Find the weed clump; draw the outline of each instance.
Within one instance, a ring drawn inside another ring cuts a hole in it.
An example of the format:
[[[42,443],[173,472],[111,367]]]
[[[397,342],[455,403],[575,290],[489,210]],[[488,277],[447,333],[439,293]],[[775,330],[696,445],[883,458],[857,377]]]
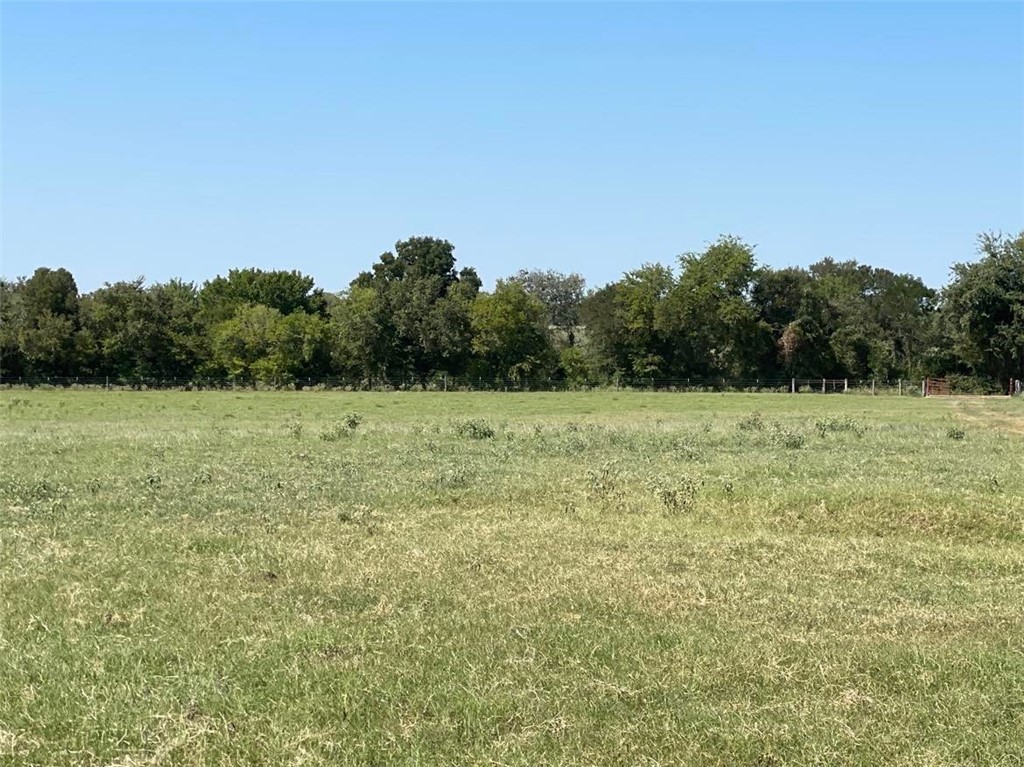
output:
[[[589,501],[610,510],[628,513],[641,513],[652,508],[660,507],[666,514],[684,513],[693,510],[702,481],[688,475],[669,476],[638,477],[621,469],[616,461],[608,461],[597,468],[588,470],[585,475],[584,488]]]
[[[320,433],[320,439],[326,441],[334,441],[351,436],[362,422],[364,418],[358,413],[353,412],[347,414],[339,421],[326,430]]]
[[[806,442],[806,437],[801,433],[790,429],[777,423],[773,423],[770,432],[770,441],[775,446],[793,450],[802,448]]]
[[[949,427],[946,432],[946,438],[956,441],[964,440],[966,434],[965,430],[962,427],[954,425]]]
[[[462,437],[479,440],[490,439],[495,436],[495,430],[488,422],[482,419],[453,420],[453,428],[456,434]]]
[[[453,489],[464,488],[471,484],[472,476],[470,472],[463,466],[454,466],[442,470],[434,474],[432,478],[432,484],[439,489]]]
[[[851,432],[860,438],[867,431],[867,427],[849,416],[832,416],[818,420],[815,424],[815,428],[819,435],[823,437],[830,433]]]
[[[685,513],[693,508],[701,482],[686,475],[674,478],[659,477],[652,482],[652,491],[666,512],[670,514]]]
[[[765,435],[770,445],[787,449],[799,449],[803,447],[806,441],[805,435],[776,421],[766,420],[760,412],[754,412],[740,421],[737,427],[743,432],[757,432]]]
[[[631,497],[625,485],[625,476],[616,461],[608,461],[596,469],[590,469],[586,472],[585,485],[585,490],[589,500],[618,511],[637,511],[639,507]]]
[[[738,428],[742,431],[764,431],[769,425],[761,413],[755,411],[738,422]]]

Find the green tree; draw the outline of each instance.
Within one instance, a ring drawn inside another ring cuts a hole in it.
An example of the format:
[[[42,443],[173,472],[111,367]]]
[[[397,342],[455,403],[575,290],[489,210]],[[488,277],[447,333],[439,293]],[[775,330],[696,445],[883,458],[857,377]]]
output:
[[[278,372],[272,357],[275,345],[276,324],[281,317],[280,311],[261,304],[248,304],[238,307],[234,316],[215,325],[211,332],[211,371],[225,374],[233,380],[241,382],[259,381],[274,382]]]
[[[520,284],[526,292],[540,300],[547,310],[547,320],[549,327],[558,332],[555,338],[556,344],[574,345],[577,326],[580,324],[580,310],[586,285],[585,279],[577,273],[566,274],[558,271],[534,269],[536,270],[520,270],[504,281]]]
[[[205,283],[199,293],[200,302],[205,322],[210,326],[231,317],[240,306],[260,304],[273,309],[284,315],[299,312],[326,315],[326,301],[322,290],[315,288],[313,278],[296,271],[266,271],[255,268],[231,269],[226,277],[219,276]]]
[[[826,373],[833,377],[887,377],[909,375],[915,372],[930,341],[935,293],[914,276],[896,274],[884,269],[878,269],[852,261],[837,262],[827,258],[809,267],[813,282],[813,293],[817,301],[817,322],[827,338],[834,363]]]
[[[835,364],[828,337],[821,325],[825,303],[815,292],[813,278],[807,270],[796,268],[773,269],[764,267],[756,272],[751,292],[751,304],[773,339],[778,356],[762,360],[761,372],[767,377],[773,377],[783,373],[787,376],[808,377],[820,377],[834,368]]]
[[[1002,384],[1011,378],[1024,379],[1024,231],[1014,236],[995,234],[981,234],[978,249],[981,258],[975,263],[957,263],[953,268],[953,280],[942,293],[942,313],[945,326],[955,345],[955,349],[972,373],[992,378]]]
[[[76,337],[79,327],[80,298],[74,278],[67,269],[38,268],[32,277],[20,284],[19,300],[15,307],[17,315],[11,317],[18,340],[18,345],[25,363],[25,372],[30,375],[68,376],[74,373],[76,365]]]
[[[332,370],[348,378],[370,382],[386,378],[387,364],[393,353],[389,346],[394,338],[381,294],[373,286],[361,287],[354,284],[329,308],[329,325],[328,336]]]
[[[10,281],[0,278],[0,379],[22,377],[26,372],[27,363],[21,349],[20,340],[21,323],[24,321],[23,292],[24,279]]]
[[[520,382],[551,373],[554,362],[554,352],[547,329],[547,309],[540,300],[528,294],[520,284],[499,282],[493,294],[479,294],[472,306],[472,348],[478,359],[482,374]]]
[[[580,316],[582,327],[578,345],[587,353],[593,371],[606,380],[612,380],[615,376],[630,372],[631,367],[626,330],[616,308],[616,301],[621,285],[620,283],[612,283],[587,294],[581,303]]]
[[[68,270],[61,268],[55,270],[43,267],[36,269],[32,277],[24,282],[22,288],[22,298],[27,317],[34,318],[47,313],[55,316],[76,318],[79,310],[79,296],[77,286],[73,276]]]
[[[92,374],[110,376],[123,379],[139,378],[165,380],[171,379],[188,380],[193,378],[201,357],[202,329],[198,320],[198,294],[193,284],[175,280],[145,288],[143,277],[107,285],[82,298],[83,340],[80,344],[83,368]]]
[[[212,372],[221,373],[238,382],[257,382],[275,385],[291,384],[301,379],[319,377],[327,367],[329,358],[328,323],[319,316],[298,312],[284,316],[277,310],[261,304],[248,304],[238,308],[233,317],[216,325],[211,333]]]
[[[271,336],[272,350],[269,369],[264,371],[264,375],[269,374],[273,379],[283,383],[292,383],[298,380],[319,377],[329,369],[330,353],[328,342],[328,322],[318,315],[312,315],[298,312],[278,318],[273,327]]]
[[[473,268],[455,269],[454,247],[448,241],[430,237],[414,237],[397,243],[394,252],[383,253],[371,271],[362,273],[352,283],[352,289],[373,289],[377,295],[372,326],[378,336],[369,341],[367,350],[355,354],[355,358],[373,358],[385,376],[392,379],[415,378],[422,382],[439,372],[460,373],[470,358],[470,309],[482,283]],[[364,322],[363,329],[372,325]]]
[[[626,273],[618,284],[613,301],[617,328],[617,335],[621,341],[627,364],[624,372],[631,376],[642,377],[657,377],[671,374],[673,353],[672,342],[669,336],[659,324],[658,319],[673,285],[673,275],[671,269],[659,264],[645,264],[638,269]]]
[[[186,379],[194,378],[198,369],[208,354],[208,350],[199,314],[200,310],[199,292],[195,284],[176,279],[153,285],[147,291],[153,315],[161,327],[161,352],[154,368],[155,374],[161,378]]]
[[[874,273],[874,289],[868,299],[872,309],[873,318],[878,330],[870,363],[873,374],[880,377],[917,375],[923,372],[924,356],[927,348],[934,343],[933,320],[937,305],[937,294],[918,278],[908,274],[896,274],[884,269],[875,268]]]
[[[753,249],[736,237],[723,236],[701,253],[688,253],[680,256],[681,274],[669,293],[658,316],[657,328],[672,338],[681,373],[698,376],[720,375],[734,377],[750,376],[762,370],[764,358],[774,355],[770,326],[759,317],[750,299],[756,271]]]
[[[828,339],[835,366],[821,374],[831,377],[848,377],[863,378],[871,375],[872,342],[878,340],[867,296],[873,289],[874,281],[871,268],[852,260],[838,262],[831,258],[825,258],[810,267],[816,293],[822,300],[823,309],[820,323]]]

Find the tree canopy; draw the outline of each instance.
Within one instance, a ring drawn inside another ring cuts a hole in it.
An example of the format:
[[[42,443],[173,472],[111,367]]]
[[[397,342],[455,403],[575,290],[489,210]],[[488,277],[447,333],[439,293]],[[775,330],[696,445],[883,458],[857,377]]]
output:
[[[1003,386],[1008,378],[1024,378],[1024,235],[982,234],[976,261],[954,264],[949,285],[937,292],[916,277],[858,263],[824,258],[808,267],[773,268],[758,263],[754,246],[726,235],[697,251],[683,253],[673,267],[651,262],[625,272],[619,280],[587,291],[581,275],[550,270],[518,270],[487,292],[473,267],[458,265],[451,241],[427,236],[410,237],[376,259],[341,294],[326,293],[302,272],[240,268],[198,286],[177,280],[147,286],[143,278],[109,284],[82,296],[68,269],[40,267],[31,277],[0,281],[0,374],[4,379],[79,376],[188,381],[208,377],[245,383],[286,384],[332,378],[358,385],[428,383],[446,376],[512,382],[563,380],[578,384],[679,379],[778,379],[786,377],[891,378],[959,373]]]

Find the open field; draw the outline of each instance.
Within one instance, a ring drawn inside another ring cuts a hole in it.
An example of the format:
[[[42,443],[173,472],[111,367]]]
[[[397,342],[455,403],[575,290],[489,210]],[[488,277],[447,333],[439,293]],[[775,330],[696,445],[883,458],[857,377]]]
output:
[[[25,765],[547,764],[740,765],[1022,765],[1024,750],[1024,402],[1005,399],[937,400],[814,395],[238,393],[3,391],[0,402],[0,764]]]

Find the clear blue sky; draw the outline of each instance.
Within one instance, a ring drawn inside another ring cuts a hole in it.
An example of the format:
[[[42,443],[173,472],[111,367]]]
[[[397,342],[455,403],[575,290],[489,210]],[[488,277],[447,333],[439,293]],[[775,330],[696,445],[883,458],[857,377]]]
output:
[[[339,290],[400,238],[427,233],[452,240],[460,265],[475,265],[487,284],[522,267],[580,271],[595,288],[648,261],[667,262],[728,232],[755,244],[762,264],[804,266],[827,255],[916,274],[936,288],[946,282],[951,262],[972,259],[979,231],[1024,229],[1024,7],[1021,3],[559,4],[146,3],[2,3],[2,275],[29,275],[37,266],[69,267],[83,291],[143,274],[152,282],[179,276],[199,283],[233,267],[300,269],[329,291]]]

